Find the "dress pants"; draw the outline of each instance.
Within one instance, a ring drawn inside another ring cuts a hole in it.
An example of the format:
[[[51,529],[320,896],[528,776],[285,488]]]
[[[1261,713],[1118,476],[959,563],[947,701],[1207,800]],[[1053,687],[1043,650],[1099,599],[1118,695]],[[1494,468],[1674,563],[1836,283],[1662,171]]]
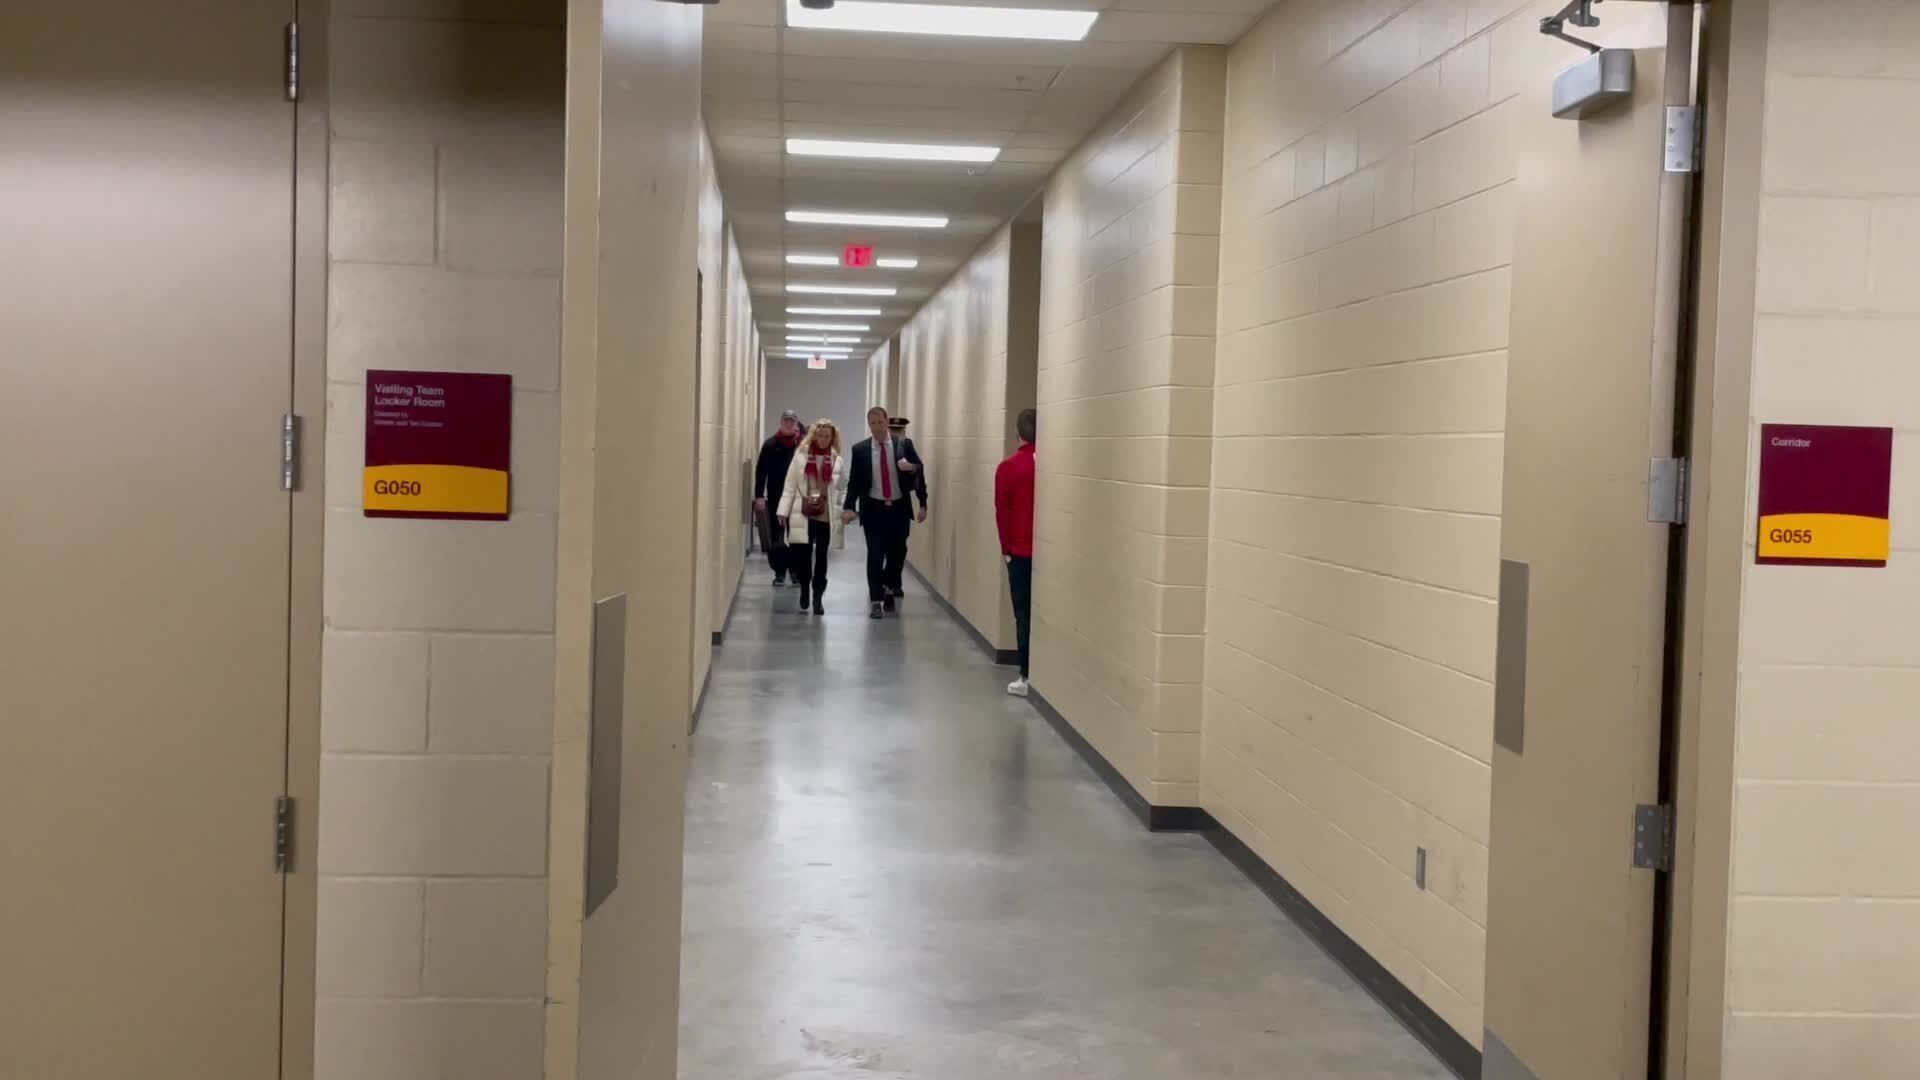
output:
[[[1008,558],[1007,567],[1012,608],[1015,616],[1020,675],[1024,679],[1029,676],[1032,579],[1032,557],[1013,556]]]
[[[790,573],[795,581],[800,585],[803,601],[810,596],[815,599],[823,596],[828,583],[827,572],[829,553],[833,540],[833,526],[828,522],[809,519],[807,523],[809,543],[805,545],[790,545],[789,549],[793,554]]]
[[[867,572],[870,602],[884,602],[891,598],[890,588],[901,582],[906,554],[906,542],[911,520],[911,498],[902,498],[890,503],[871,501],[864,503],[861,518],[867,544]]]

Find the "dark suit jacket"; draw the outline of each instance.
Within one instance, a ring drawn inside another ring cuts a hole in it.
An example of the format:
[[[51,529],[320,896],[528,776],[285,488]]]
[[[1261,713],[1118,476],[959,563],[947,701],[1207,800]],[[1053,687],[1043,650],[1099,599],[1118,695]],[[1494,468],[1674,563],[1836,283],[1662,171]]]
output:
[[[864,520],[868,508],[880,505],[868,497],[873,485],[873,440],[869,438],[855,445],[849,456],[848,484],[844,504],[844,510],[860,512]],[[902,437],[893,440],[899,457],[904,457],[916,467],[912,475],[896,470],[895,475],[903,484],[902,496],[917,495],[922,509],[926,508],[928,502],[925,467],[911,439]]]

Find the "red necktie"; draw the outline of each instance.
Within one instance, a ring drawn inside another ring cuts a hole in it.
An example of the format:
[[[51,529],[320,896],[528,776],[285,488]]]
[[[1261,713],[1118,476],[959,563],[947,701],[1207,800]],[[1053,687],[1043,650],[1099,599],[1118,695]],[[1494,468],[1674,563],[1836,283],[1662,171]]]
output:
[[[882,456],[881,471],[881,487],[883,499],[888,502],[893,501],[893,487],[891,480],[892,465],[890,443],[881,445]]]

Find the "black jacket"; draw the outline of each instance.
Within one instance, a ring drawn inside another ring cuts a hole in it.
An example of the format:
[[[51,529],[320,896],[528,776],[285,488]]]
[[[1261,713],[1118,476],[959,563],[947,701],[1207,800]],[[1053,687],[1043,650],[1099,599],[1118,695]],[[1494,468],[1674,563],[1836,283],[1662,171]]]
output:
[[[868,497],[873,485],[873,440],[869,438],[855,445],[849,455],[849,470],[844,509],[850,511],[863,511],[867,505],[875,505]],[[929,505],[925,466],[910,438],[898,437],[893,440],[898,448],[898,454],[913,464],[916,469],[910,474],[895,471],[905,487],[902,496],[916,495],[923,510]]]
[[[793,446],[784,445],[777,435],[769,438],[763,445],[757,460],[753,498],[760,499],[778,500],[781,496],[789,468],[801,440],[796,440]]]

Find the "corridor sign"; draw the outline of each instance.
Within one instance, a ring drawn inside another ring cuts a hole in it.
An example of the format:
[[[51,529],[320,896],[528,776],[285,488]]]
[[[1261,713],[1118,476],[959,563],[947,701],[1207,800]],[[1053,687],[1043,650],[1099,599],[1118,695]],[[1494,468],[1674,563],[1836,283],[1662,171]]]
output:
[[[1769,565],[1885,567],[1890,553],[1890,492],[1893,431],[1889,428],[1767,424],[1761,430],[1756,562]]]
[[[405,371],[368,371],[367,378],[363,511],[366,517],[474,520],[507,520],[510,514],[511,431],[513,392],[511,375]]]

